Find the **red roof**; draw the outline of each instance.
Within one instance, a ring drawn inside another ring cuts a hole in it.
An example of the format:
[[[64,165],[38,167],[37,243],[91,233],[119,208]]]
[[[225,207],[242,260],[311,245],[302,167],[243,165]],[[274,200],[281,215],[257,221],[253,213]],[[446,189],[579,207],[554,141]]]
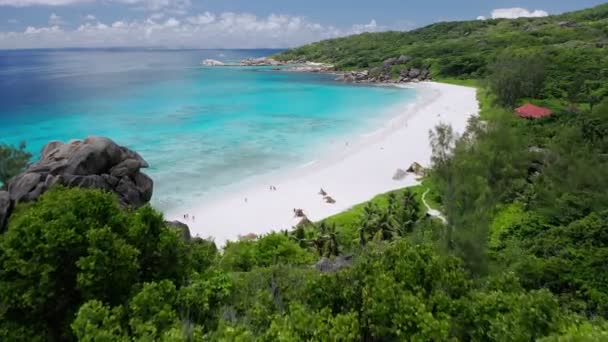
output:
[[[549,116],[554,113],[549,109],[545,108],[536,106],[532,104],[526,104],[514,110],[518,115],[523,118],[540,118],[544,117]]]

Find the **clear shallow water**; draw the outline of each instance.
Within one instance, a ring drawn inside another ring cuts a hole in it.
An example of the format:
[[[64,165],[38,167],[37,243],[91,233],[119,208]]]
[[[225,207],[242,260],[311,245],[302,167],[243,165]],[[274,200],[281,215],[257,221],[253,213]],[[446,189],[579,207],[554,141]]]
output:
[[[345,85],[335,82],[332,75],[273,71],[267,68],[209,67],[199,66],[201,59],[211,58],[227,61],[271,55],[273,50],[217,50],[187,51],[113,50],[26,50],[20,51],[0,51],[0,143],[16,144],[24,140],[35,156],[48,141],[78,139],[91,135],[106,136],[139,152],[152,166],[146,171],[155,181],[153,204],[159,209],[168,211],[192,204],[213,190],[257,175],[284,170],[317,158],[330,145],[343,142],[345,138],[384,127],[391,107],[414,99],[414,91],[387,87],[369,87]]]

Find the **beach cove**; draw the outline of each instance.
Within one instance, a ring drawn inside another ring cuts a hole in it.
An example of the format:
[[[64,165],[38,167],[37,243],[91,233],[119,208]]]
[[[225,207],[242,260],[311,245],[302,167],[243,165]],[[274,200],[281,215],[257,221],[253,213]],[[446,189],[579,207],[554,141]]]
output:
[[[294,209],[301,209],[310,220],[317,221],[339,213],[367,200],[380,193],[418,184],[415,174],[409,174],[402,180],[392,180],[397,169],[407,169],[414,161],[426,166],[430,165],[431,149],[429,142],[429,131],[442,122],[451,125],[456,133],[464,132],[468,119],[478,113],[479,109],[474,88],[431,82],[425,82],[406,86],[415,88],[418,94],[415,102],[396,107],[397,113],[383,128],[362,136],[356,136],[346,140],[343,145],[326,154],[319,153],[325,158],[315,160],[306,165],[282,173],[257,177],[241,184],[227,188],[224,194],[204,200],[184,210],[189,219],[184,220],[183,213],[169,213],[168,218],[184,221],[189,225],[193,235],[214,238],[219,245],[252,233],[256,235],[291,228],[302,220],[294,215]],[[319,193],[322,189],[337,202],[329,204]]]
[[[267,50],[143,51],[136,50],[98,50],[76,51],[64,50],[4,52],[13,64],[4,69],[0,84],[0,135],[3,143],[17,145],[24,140],[30,153],[37,156],[44,145],[53,140],[66,142],[90,136],[105,136],[140,153],[150,166],[144,171],[155,181],[151,205],[170,219],[183,221],[191,227],[193,235],[212,237],[220,244],[250,233],[261,234],[272,230],[289,229],[299,222],[292,209],[302,209],[311,220],[319,220],[347,209],[380,193],[417,183],[412,174],[398,181],[392,179],[397,169],[407,169],[413,161],[428,165],[430,154],[427,132],[440,122],[450,123],[458,133],[463,131],[467,118],[477,112],[475,90],[436,83],[376,84],[346,84],[335,80],[336,74],[285,71],[263,66],[212,67],[200,66],[201,58],[210,57],[228,61],[273,54]],[[328,203],[319,193],[322,187],[336,203]]]

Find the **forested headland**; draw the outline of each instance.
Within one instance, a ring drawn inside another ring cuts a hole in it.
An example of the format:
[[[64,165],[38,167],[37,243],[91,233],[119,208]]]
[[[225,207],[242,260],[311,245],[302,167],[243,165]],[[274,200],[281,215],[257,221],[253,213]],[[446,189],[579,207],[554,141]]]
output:
[[[412,64],[432,70],[434,80],[477,86],[481,115],[470,120],[466,133],[457,137],[447,125],[428,133],[433,150],[432,165],[421,186],[389,193],[322,222],[302,224],[294,229],[228,243],[221,252],[212,241],[182,236],[182,232],[166,225],[161,214],[148,207],[124,209],[114,195],[98,190],[56,187],[34,203],[18,204],[0,238],[0,340],[5,341],[541,341],[608,341],[608,36],[608,4],[596,8],[545,18],[440,23],[413,31],[365,34],[322,42],[287,51],[278,57],[333,63],[343,70],[375,67],[391,56],[408,55]],[[0,181],[5,182],[23,168],[29,156],[21,149],[4,146],[0,149]],[[539,119],[522,119],[512,109],[528,101],[552,109],[553,115]],[[420,196],[429,189],[425,200],[446,215],[447,223],[427,215]]]

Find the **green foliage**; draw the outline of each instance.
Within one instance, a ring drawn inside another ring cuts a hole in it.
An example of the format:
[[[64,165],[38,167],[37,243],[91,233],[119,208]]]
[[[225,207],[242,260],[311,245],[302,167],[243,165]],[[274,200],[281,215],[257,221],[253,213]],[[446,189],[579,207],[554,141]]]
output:
[[[528,293],[522,292],[483,291],[471,293],[463,305],[462,320],[463,325],[461,328],[464,335],[462,339],[480,341],[526,341],[535,340],[550,333],[556,329],[561,320],[558,303],[548,291],[533,291]]]
[[[348,210],[325,219],[322,222],[329,226],[337,225],[339,233],[337,237],[340,246],[347,250],[352,250],[359,244],[360,238],[359,234],[361,226],[361,221],[367,206],[372,205],[378,211],[383,211],[388,210],[391,198],[403,198],[407,192],[412,193],[416,203],[414,204],[415,208],[415,215],[418,219],[423,216],[422,209],[419,204],[421,201],[422,194],[426,191],[426,185],[424,186],[418,186],[397,190],[382,194],[376,196],[368,202],[354,206]]]
[[[479,275],[487,272],[488,262],[486,250],[490,235],[490,227],[493,213],[500,202],[513,200],[526,183],[527,170],[530,157],[527,152],[526,139],[516,127],[514,116],[507,112],[495,113],[492,123],[488,124],[476,119],[470,120],[467,133],[457,140],[448,127],[438,127],[436,131],[431,133],[431,141],[433,148],[433,170],[430,177],[441,190],[441,200],[444,211],[448,218],[448,224],[445,245],[454,249],[465,261],[468,268]]]
[[[507,234],[509,230],[515,226],[522,224],[525,219],[524,207],[519,203],[512,203],[501,209],[496,209],[498,210],[490,226],[490,247],[495,248],[500,244],[500,236],[503,234]]]
[[[293,241],[287,236],[281,233],[272,233],[255,240],[243,240],[236,242],[228,242],[225,247],[220,263],[225,270],[248,272],[255,267],[267,267],[272,265],[281,264],[301,265],[311,263],[313,259],[313,255],[308,251],[300,247],[299,244]]]
[[[468,269],[478,276],[503,270],[514,270],[523,288],[529,290],[549,290],[557,297],[562,307],[589,317],[608,317],[608,312],[605,305],[608,281],[601,265],[606,256],[608,226],[604,224],[608,207],[608,197],[604,189],[608,186],[607,133],[608,104],[604,101],[596,104],[591,111],[559,111],[548,119],[530,121],[516,119],[514,115],[488,103],[482,103],[482,115],[486,122],[473,120],[464,135],[458,139],[450,138],[449,129],[441,126],[436,133],[431,180],[437,186],[443,208],[449,219],[445,245],[462,257]]]
[[[88,190],[57,188],[45,193],[35,204],[18,206],[10,221],[8,229],[0,238],[0,301],[4,304],[0,314],[4,326],[19,323],[35,328],[45,340],[58,340],[72,337],[70,325],[80,306],[86,301],[96,301],[115,307],[126,304],[139,283],[164,279],[171,284],[181,285],[189,271],[190,254],[185,242],[181,240],[178,232],[165,226],[161,216],[148,207],[131,212],[123,210],[114,196],[97,190]],[[86,333],[89,320],[97,321],[107,316],[97,304],[91,304],[75,332]],[[98,336],[114,336],[114,328],[106,330]],[[101,312],[99,317],[94,318],[92,312]]]
[[[608,340],[608,325],[604,322],[600,322],[596,324],[592,324],[591,322],[578,322],[575,324],[569,325],[559,333],[556,333],[548,337],[540,339],[541,342],[600,342]]]
[[[279,315],[274,317],[270,326],[264,337],[264,340],[271,341],[315,341],[322,342],[326,341],[345,342],[352,341],[354,342],[359,340],[359,336],[358,332],[359,328],[357,315],[355,313],[339,314],[333,316],[330,311],[326,308],[319,312],[311,312],[306,310],[302,305],[292,305],[287,315]]]
[[[91,300],[80,307],[77,313],[74,321],[71,325],[75,336],[79,341],[96,342],[128,341],[120,323],[123,313],[120,307],[111,309],[103,305],[103,303],[97,300]]]
[[[502,54],[492,63],[488,67],[489,72],[488,79],[489,87],[496,96],[497,103],[510,108],[514,107],[519,99],[525,97],[537,97],[542,89],[545,78],[545,62],[543,57],[539,55],[514,55],[512,52]]]
[[[142,340],[154,341],[160,337],[162,333],[172,327],[177,321],[177,314],[173,307],[177,300],[178,292],[173,283],[167,280],[163,280],[157,283],[145,283],[140,291],[129,301],[129,323],[133,336]]]
[[[30,153],[25,150],[26,145],[23,141],[18,148],[8,145],[0,144],[0,189],[7,187],[9,180],[23,171],[32,156]]]

